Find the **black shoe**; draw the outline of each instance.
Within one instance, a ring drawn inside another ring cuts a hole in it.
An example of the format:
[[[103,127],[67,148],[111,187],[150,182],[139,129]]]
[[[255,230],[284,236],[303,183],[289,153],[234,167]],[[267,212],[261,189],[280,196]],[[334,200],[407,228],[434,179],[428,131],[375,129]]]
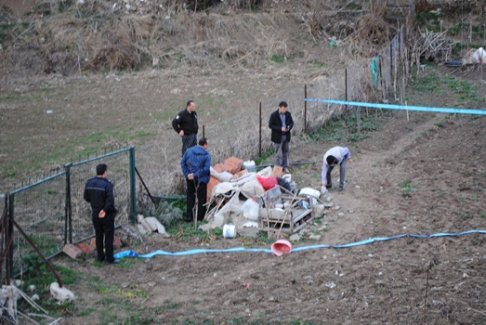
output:
[[[326,184],[326,189],[331,189],[332,187],[332,185],[328,184],[327,186]]]
[[[107,260],[106,262],[109,264],[119,264],[120,262],[120,260],[112,259],[114,260]]]

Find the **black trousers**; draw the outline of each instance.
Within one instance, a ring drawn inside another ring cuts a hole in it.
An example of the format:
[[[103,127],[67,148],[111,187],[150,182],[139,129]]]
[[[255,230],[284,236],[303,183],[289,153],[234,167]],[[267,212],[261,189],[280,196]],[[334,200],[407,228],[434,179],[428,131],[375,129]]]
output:
[[[115,216],[107,214],[104,218],[92,217],[96,237],[96,241],[97,257],[99,261],[105,260],[109,262],[114,262],[113,252],[114,232],[114,222]]]
[[[192,180],[187,180],[187,208],[186,221],[193,221],[196,211],[195,212],[196,199],[197,197],[197,218],[199,221],[203,220],[206,212],[206,207],[203,205],[206,203],[207,193],[207,184],[199,182]]]
[[[189,134],[191,135],[186,135],[182,136],[182,156],[184,156],[184,153],[190,148],[197,145],[197,134]]]

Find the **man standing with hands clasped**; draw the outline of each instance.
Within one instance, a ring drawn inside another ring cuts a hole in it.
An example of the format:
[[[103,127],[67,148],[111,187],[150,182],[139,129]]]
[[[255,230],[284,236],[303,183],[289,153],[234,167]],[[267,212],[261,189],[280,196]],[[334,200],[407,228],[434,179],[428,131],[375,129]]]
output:
[[[89,179],[85,185],[84,198],[91,205],[92,211],[92,220],[95,231],[96,241],[97,257],[98,261],[105,261],[109,263],[115,263],[113,255],[114,227],[114,221],[117,211],[115,207],[113,185],[107,178],[107,164],[100,164],[96,166],[96,177]]]
[[[195,102],[193,100],[189,100],[186,105],[186,109],[179,112],[177,116],[173,119],[172,124],[173,129],[178,133],[182,140],[182,157],[187,149],[197,145],[198,121],[197,119],[196,106]]]
[[[197,214],[197,220],[202,221],[206,212],[207,185],[210,179],[210,175],[211,157],[207,150],[208,146],[208,141],[204,138],[199,139],[199,145],[188,149],[183,156],[181,160],[181,168],[187,183],[187,211],[185,221],[189,222],[194,221],[194,218]]]
[[[275,165],[283,167],[283,172],[288,172],[289,145],[291,137],[291,132],[290,132],[294,125],[291,113],[287,111],[288,104],[284,101],[279,103],[278,110],[274,111],[271,115],[269,121],[269,127],[271,130],[271,141],[274,143],[276,152],[275,157]]]

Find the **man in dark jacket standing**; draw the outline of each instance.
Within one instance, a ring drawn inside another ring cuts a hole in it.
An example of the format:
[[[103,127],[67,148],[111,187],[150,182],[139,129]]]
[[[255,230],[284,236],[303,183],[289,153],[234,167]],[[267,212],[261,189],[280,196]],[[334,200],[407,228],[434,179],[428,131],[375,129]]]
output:
[[[291,137],[291,132],[290,132],[294,125],[291,113],[287,111],[288,104],[284,101],[279,103],[279,107],[276,111],[271,114],[269,121],[269,126],[271,130],[271,140],[275,145],[276,154],[275,157],[275,166],[282,166],[285,172],[288,172],[288,167],[289,145]]]
[[[178,115],[174,118],[172,122],[172,126],[182,139],[182,154],[183,156],[187,149],[191,147],[196,146],[197,142],[198,125],[196,109],[196,104],[192,99],[187,102],[186,108],[178,113]]]
[[[113,251],[114,229],[114,221],[117,210],[115,208],[113,185],[107,178],[107,164],[100,164],[96,166],[96,177],[89,179],[85,185],[84,198],[91,205],[92,211],[92,219],[96,237],[97,257],[99,261],[105,261],[109,263],[114,263]]]
[[[196,215],[198,220],[203,220],[206,212],[206,207],[205,207],[207,192],[207,186],[210,176],[211,157],[207,150],[208,146],[207,140],[204,138],[199,139],[199,145],[188,149],[183,156],[181,160],[181,167],[187,183],[187,208],[186,221],[189,222],[193,221]],[[195,212],[196,199],[197,201],[197,209]]]

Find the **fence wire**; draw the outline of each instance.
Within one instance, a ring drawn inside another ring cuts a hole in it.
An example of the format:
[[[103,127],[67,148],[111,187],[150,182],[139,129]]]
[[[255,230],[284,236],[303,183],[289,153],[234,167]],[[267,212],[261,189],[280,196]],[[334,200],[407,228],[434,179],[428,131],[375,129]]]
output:
[[[71,195],[72,217],[72,241],[76,243],[94,235],[94,229],[92,223],[90,205],[84,201],[84,188],[86,181],[96,175],[96,165],[102,162],[107,164],[108,168],[108,179],[114,184],[115,206],[118,211],[115,221],[116,226],[128,223],[130,211],[130,188],[129,153],[125,152],[118,155],[105,158],[101,160],[92,161],[81,164],[75,164],[71,169]]]
[[[14,227],[12,233],[8,232],[10,220],[14,220],[26,234],[39,250],[44,257],[48,258],[60,253],[66,243],[76,243],[94,236],[94,230],[91,218],[91,209],[89,203],[84,201],[84,188],[86,181],[96,175],[96,165],[102,162],[108,164],[108,177],[114,185],[115,199],[115,205],[118,211],[115,221],[115,227],[127,223],[133,207],[132,184],[133,163],[130,158],[133,149],[120,149],[120,150],[82,161],[65,165],[65,169],[57,173],[24,186],[9,193],[9,205],[2,196],[0,208],[4,213],[2,224],[1,252],[6,254],[9,238],[13,238],[11,249],[6,255],[2,269],[2,281],[5,281],[7,275],[3,270],[11,269],[10,276],[16,277],[23,274],[33,266],[38,265],[41,259],[30,244],[22,235],[20,231]]]
[[[64,172],[44,182],[22,191],[12,194],[14,206],[14,218],[17,223],[24,231],[40,250],[44,256],[48,257],[62,250],[65,243],[66,227],[65,206],[64,202],[66,197]],[[13,275],[23,273],[32,265],[36,264],[40,261],[39,257],[18,230],[14,227],[13,264]]]

